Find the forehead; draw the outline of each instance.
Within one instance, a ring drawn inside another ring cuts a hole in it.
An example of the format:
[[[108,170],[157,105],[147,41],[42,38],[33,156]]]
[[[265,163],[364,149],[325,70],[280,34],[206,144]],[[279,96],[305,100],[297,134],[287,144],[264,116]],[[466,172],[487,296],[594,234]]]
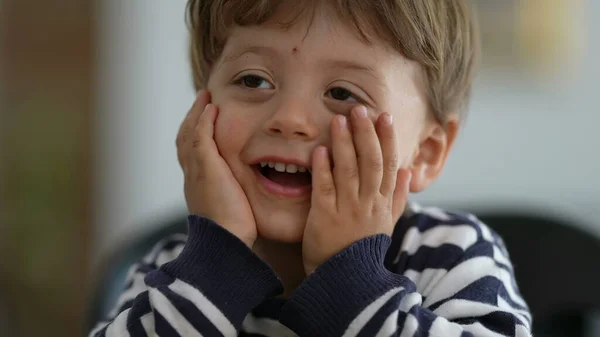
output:
[[[231,27],[222,55],[225,60],[230,60],[248,52],[260,52],[268,56],[275,54],[280,54],[288,58],[292,56],[297,60],[310,61],[344,60],[349,62],[361,64],[365,68],[374,69],[393,66],[394,63],[406,63],[406,59],[398,52],[390,48],[381,40],[371,33],[367,40],[351,22],[343,21],[329,9],[321,6],[309,15],[306,11],[292,18],[288,12],[280,10],[267,21],[259,25],[235,26]]]
[[[240,26],[252,26],[280,32],[288,36],[297,35],[301,38],[307,38],[312,30],[321,33],[327,32],[330,35],[339,35],[336,37],[350,38],[362,40],[365,44],[369,44],[369,40],[377,36],[372,29],[372,19],[366,19],[367,13],[361,12],[362,19],[359,21],[351,18],[358,10],[348,10],[339,3],[327,1],[285,1],[272,4],[274,10],[271,14],[265,15],[255,20],[248,19],[240,20]]]

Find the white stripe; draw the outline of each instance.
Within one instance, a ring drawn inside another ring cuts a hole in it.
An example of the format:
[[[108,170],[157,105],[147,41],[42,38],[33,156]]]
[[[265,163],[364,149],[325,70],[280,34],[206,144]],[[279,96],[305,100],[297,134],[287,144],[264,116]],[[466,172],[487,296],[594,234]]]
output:
[[[203,337],[181,314],[177,309],[169,300],[166,296],[156,289],[151,289],[149,292],[150,301],[154,310],[162,315],[175,331],[176,330],[179,335],[189,337]]]
[[[404,276],[408,277],[417,287],[417,292],[421,294],[425,297],[429,296],[429,293],[436,287],[438,282],[447,274],[447,270],[442,268],[426,268],[423,272],[419,272],[414,270],[408,270],[404,272]]]
[[[419,204],[415,202],[407,202],[406,207],[403,213],[403,216],[409,217],[419,213],[421,212],[422,206]]]
[[[107,328],[105,336],[110,337],[114,336],[123,337],[129,337],[130,335],[127,329],[127,317],[129,313],[130,309],[127,309],[120,314]]]
[[[129,267],[131,268],[129,268],[126,276],[126,280],[128,280],[132,278],[137,271],[140,266],[140,263],[134,263],[134,264]]]
[[[186,283],[178,279],[177,279],[168,287],[174,292],[178,294],[192,302],[205,316],[224,336],[238,336],[237,332],[234,326],[220,310],[207,298],[203,295],[201,291]]]
[[[492,276],[498,278],[504,285],[511,299],[516,303],[522,306],[526,306],[523,300],[518,296],[513,288],[511,275],[505,270],[496,266],[494,259],[484,256],[480,256],[468,260],[461,263],[447,273],[446,277],[443,278],[432,291],[424,303],[426,307],[438,301],[452,297],[459,291],[485,276]]]
[[[437,317],[433,322],[428,332],[428,336],[433,336],[456,337],[460,337],[463,331],[462,327],[458,324],[452,323],[442,317]]]
[[[399,310],[403,312],[407,312],[413,307],[416,305],[421,305],[422,297],[418,292],[414,292],[408,294],[402,298],[400,303],[399,306]]]
[[[113,308],[108,317],[114,317],[118,315],[118,311],[123,305],[126,302],[133,299],[142,292],[147,290],[148,288],[144,281],[144,279],[147,273],[137,271],[141,264],[134,264],[128,271],[127,280],[132,282],[130,287],[123,291],[120,295],[116,305]],[[179,255],[184,246],[183,243],[174,247],[172,250],[166,251],[159,251],[164,246],[165,242],[162,242],[162,244],[158,244],[154,247],[153,251],[144,258],[144,262],[147,264],[154,262],[159,266],[172,260]],[[157,261],[151,261],[154,256]]]
[[[407,312],[416,305],[420,305],[422,298],[420,294],[415,292],[416,293],[410,293],[403,297],[399,305],[397,310],[390,314],[379,331],[377,336],[389,336],[397,331],[398,318],[399,312]]]
[[[497,245],[493,245],[493,257],[495,261],[510,268],[512,271],[512,265],[510,261],[508,259],[502,252]]]
[[[389,299],[404,289],[403,287],[398,287],[390,290],[381,296],[365,308],[350,324],[343,336],[343,337],[347,337],[356,336],[364,326],[375,314],[379,309],[389,301]]]
[[[413,337],[418,329],[419,329],[419,326],[417,318],[411,314],[408,314],[405,321],[400,337]]]
[[[397,331],[398,327],[398,320],[399,310],[395,310],[394,312],[390,314],[383,324],[379,331],[375,337],[388,337],[392,335],[393,333]]]
[[[173,250],[166,250],[165,248],[166,244],[175,241],[180,241],[174,248],[176,248],[180,246],[184,246],[187,239],[187,235],[181,234],[175,234],[158,242],[156,245],[154,245],[150,252],[143,258],[143,262],[147,264],[152,264],[156,261],[160,253],[165,252],[170,252]],[[176,255],[171,258],[171,260],[178,256]],[[157,266],[161,266],[158,263]]]
[[[443,225],[439,225],[421,233],[418,228],[413,227],[408,230],[403,240],[406,244],[406,247],[401,247],[393,263],[396,264],[399,260],[402,252],[404,251],[410,255],[414,254],[421,246],[425,246],[433,248],[437,248],[444,244],[451,244],[459,247],[464,250],[476,243],[477,239],[477,232],[472,225],[457,225],[453,226]]]
[[[496,337],[507,337],[504,335],[502,335],[488,329],[480,323],[476,321],[476,323],[468,325],[464,325],[463,327],[465,331],[470,332],[475,336]]]
[[[155,331],[154,322],[154,317],[153,313],[148,313],[140,318],[140,320],[141,324],[145,331],[147,336],[150,337],[158,337],[158,336]]]
[[[242,324],[242,330],[247,333],[252,334],[258,334],[263,335],[267,337],[298,337],[295,333],[287,327],[275,320],[268,318],[258,318],[250,313],[245,318]]]
[[[509,313],[515,315],[524,325],[528,325],[523,315],[525,312],[511,307],[503,300],[499,297],[497,298],[506,304],[500,304],[496,306],[484,303],[460,299],[451,300],[445,303],[433,311],[435,314],[445,318],[445,319],[452,320],[465,317],[478,317],[486,315],[490,313],[500,311]]]
[[[491,243],[495,244],[495,241],[493,236],[488,226],[484,224],[478,219],[474,216],[469,214],[468,218],[476,224],[478,225],[481,231],[483,239]]]
[[[165,250],[160,252],[156,258],[155,261],[156,266],[160,267],[160,266],[173,260],[177,257],[179,256],[185,245],[181,244],[174,247],[170,250],[169,251]]]
[[[118,310],[128,301],[133,299],[139,294],[144,291],[148,289],[148,288],[144,281],[146,274],[139,272],[130,277],[131,283],[130,287],[123,291],[119,297],[116,304],[113,308],[108,317],[114,317],[119,314]]]
[[[437,308],[433,312],[437,315],[445,318],[449,320],[466,317],[476,317],[485,315],[495,311],[500,310],[496,307],[488,304],[472,301],[461,299],[455,299],[447,302]]]
[[[532,335],[528,328],[525,327],[517,324],[516,329],[515,337],[531,337]]]
[[[92,337],[99,331],[103,329],[106,325],[110,323],[111,322],[101,322],[95,325],[95,326],[89,334],[88,337]]]

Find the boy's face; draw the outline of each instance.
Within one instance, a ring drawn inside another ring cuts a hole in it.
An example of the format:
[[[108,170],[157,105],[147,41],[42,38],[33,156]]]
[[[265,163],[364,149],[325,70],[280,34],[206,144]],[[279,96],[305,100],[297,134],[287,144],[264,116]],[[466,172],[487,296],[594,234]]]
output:
[[[426,100],[419,67],[376,39],[371,39],[372,45],[365,44],[349,26],[324,13],[318,13],[312,18],[303,18],[285,31],[275,23],[283,19],[276,16],[269,22],[260,26],[233,28],[220,59],[215,65],[209,79],[208,88],[212,95],[212,100],[219,108],[215,138],[220,152],[245,192],[255,215],[259,236],[278,241],[300,242],[310,207],[310,176],[308,172],[285,173],[278,172],[283,166],[261,168],[260,162],[296,164],[300,167],[310,168],[312,151],[320,144],[330,147],[330,123],[336,114],[349,114],[352,107],[358,104],[365,104],[373,122],[382,111],[392,113],[399,146],[399,159],[403,167],[410,167],[418,154],[423,132],[430,120],[426,116]],[[287,165],[287,171],[295,171],[294,166]]]

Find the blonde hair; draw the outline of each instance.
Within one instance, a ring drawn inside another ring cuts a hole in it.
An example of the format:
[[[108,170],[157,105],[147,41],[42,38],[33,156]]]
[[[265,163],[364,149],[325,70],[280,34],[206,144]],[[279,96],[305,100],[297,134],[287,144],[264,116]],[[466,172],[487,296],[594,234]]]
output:
[[[206,87],[212,66],[219,58],[226,42],[228,29],[232,26],[260,25],[269,19],[283,3],[290,4],[296,3],[294,10],[298,17],[307,10],[315,10],[319,4],[325,3],[331,7],[339,17],[349,23],[365,41],[369,43],[368,32],[374,32],[381,40],[406,57],[420,64],[425,75],[429,107],[436,118],[444,124],[452,114],[458,114],[461,118],[465,116],[469,102],[473,76],[479,54],[479,37],[475,18],[473,17],[466,0],[312,0],[296,1],[274,0],[189,0],[187,7],[187,19],[191,36],[190,47],[191,62],[195,87],[198,89]],[[285,24],[291,25],[294,19]]]

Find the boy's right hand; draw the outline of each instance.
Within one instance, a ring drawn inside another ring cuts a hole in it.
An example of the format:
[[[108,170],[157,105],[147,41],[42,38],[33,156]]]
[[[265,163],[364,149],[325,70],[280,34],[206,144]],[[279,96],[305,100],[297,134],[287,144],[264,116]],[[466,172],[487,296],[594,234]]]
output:
[[[210,104],[210,93],[201,90],[181,126],[176,140],[178,159],[184,173],[184,189],[188,210],[192,214],[197,214],[212,220],[242,240],[251,249],[257,237],[257,231],[254,216],[246,196],[231,170],[220,154],[214,140],[214,126],[218,112],[217,106]]]

